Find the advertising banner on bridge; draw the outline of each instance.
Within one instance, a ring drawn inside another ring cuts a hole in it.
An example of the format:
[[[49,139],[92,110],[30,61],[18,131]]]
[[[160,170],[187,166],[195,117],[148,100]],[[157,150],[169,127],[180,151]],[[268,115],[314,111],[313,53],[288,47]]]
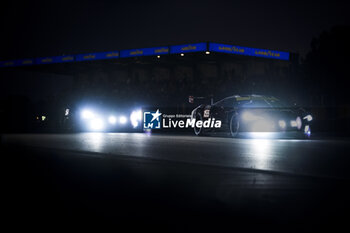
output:
[[[15,62],[15,66],[21,66],[34,65],[35,61],[35,59],[23,59],[19,60],[16,60]]]
[[[95,60],[112,59],[119,58],[119,51],[111,51],[109,52],[100,52],[96,53],[80,54],[76,55],[76,61],[82,61]]]
[[[150,56],[154,55],[155,56],[160,55],[169,54],[169,48],[167,47],[156,47],[152,48],[135,49],[127,50],[122,50],[120,53],[120,57],[124,58],[129,57],[146,56]]]
[[[11,60],[12,61],[4,61],[0,62],[0,67],[11,67],[16,66],[16,62]]]
[[[36,64],[46,64],[59,63],[70,62],[74,61],[74,56],[70,55],[67,55],[63,56],[59,56],[47,57],[37,58],[36,60]]]
[[[213,52],[217,52],[234,54],[250,56],[260,57],[276,59],[285,60],[289,60],[289,53],[287,52],[277,51],[265,49],[259,49],[232,45],[213,43],[209,43],[209,50]]]
[[[224,53],[258,57],[282,60],[289,60],[290,56],[289,52],[278,51],[274,50],[253,48],[231,45],[215,43],[208,43],[204,42],[202,43],[184,44],[180,45],[156,47],[150,48],[134,49],[117,51],[101,52],[72,55],[55,56],[38,58],[3,61],[0,62],[0,67],[10,67],[34,65],[60,63],[79,61],[99,60],[145,56],[156,56],[168,54],[178,54],[210,51]]]
[[[171,46],[170,49],[170,53],[174,54],[181,53],[186,53],[197,52],[206,51],[207,49],[207,43],[196,43],[194,44],[189,44],[179,45]]]

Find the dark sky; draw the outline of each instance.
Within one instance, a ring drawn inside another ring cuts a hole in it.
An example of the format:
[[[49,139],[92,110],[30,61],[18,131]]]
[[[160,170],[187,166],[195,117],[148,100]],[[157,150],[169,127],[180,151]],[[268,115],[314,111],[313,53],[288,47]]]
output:
[[[114,1],[101,0],[69,1],[31,1],[21,2],[12,0],[0,7],[1,23],[1,37],[6,41],[1,43],[0,60],[45,56],[125,49],[130,48],[138,48],[189,42],[214,41],[228,43],[245,46],[298,52],[303,55],[308,51],[312,37],[316,36],[324,30],[328,30],[334,25],[349,24],[349,8],[344,2],[336,1],[311,2],[303,1],[220,1],[138,1],[134,0]]]

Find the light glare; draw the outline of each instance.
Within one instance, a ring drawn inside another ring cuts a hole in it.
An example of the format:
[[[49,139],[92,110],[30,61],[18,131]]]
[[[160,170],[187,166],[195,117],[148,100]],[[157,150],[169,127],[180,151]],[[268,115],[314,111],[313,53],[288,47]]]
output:
[[[103,119],[98,119],[99,118],[95,119],[92,119],[90,122],[90,129],[94,131],[98,131],[103,129],[104,125],[103,121],[101,120]]]
[[[94,116],[93,112],[89,110],[83,110],[81,115],[83,119],[92,119]]]
[[[121,116],[119,119],[119,121],[121,124],[125,124],[127,122],[127,118],[125,116]]]
[[[286,122],[284,120],[280,120],[279,122],[279,126],[283,129],[287,128],[286,127]]]
[[[130,116],[130,119],[131,123],[135,129],[139,124],[140,121],[141,123],[142,115],[142,111],[140,110],[135,110],[137,111],[133,111]]]
[[[273,122],[272,122],[268,120],[258,120],[260,121],[255,121],[252,125],[251,131],[252,130],[254,132],[270,132],[274,130],[274,126]]]
[[[297,127],[297,122],[294,120],[293,119],[290,123],[291,127]]]
[[[111,115],[108,119],[109,123],[114,125],[117,121],[116,117],[112,116]]]
[[[250,112],[244,112],[242,115],[242,119],[245,121],[252,121],[262,119],[261,117],[255,115]]]

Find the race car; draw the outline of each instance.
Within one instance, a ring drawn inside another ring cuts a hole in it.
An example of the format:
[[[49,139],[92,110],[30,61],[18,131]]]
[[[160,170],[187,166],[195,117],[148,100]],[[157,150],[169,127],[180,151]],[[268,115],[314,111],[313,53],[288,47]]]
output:
[[[312,115],[302,108],[294,106],[289,106],[273,96],[255,95],[236,95],[227,97],[210,105],[201,104],[192,111],[191,118],[197,121],[203,121],[210,119],[221,120],[222,126],[218,129],[210,129],[202,127],[194,127],[194,133],[197,135],[202,135],[214,131],[221,131],[228,132],[230,136],[235,137],[242,133],[250,132],[284,132],[296,132],[306,137],[311,137],[311,127]]]

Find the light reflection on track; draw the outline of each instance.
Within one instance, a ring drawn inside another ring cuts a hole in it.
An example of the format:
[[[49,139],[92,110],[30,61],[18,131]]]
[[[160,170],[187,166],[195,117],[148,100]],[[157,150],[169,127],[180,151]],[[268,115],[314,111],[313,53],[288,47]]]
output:
[[[350,153],[350,144],[348,140],[301,140],[279,139],[236,139],[221,137],[204,137],[169,135],[152,135],[140,133],[81,133],[77,134],[29,134],[3,135],[3,142],[29,146],[66,150],[101,153],[100,157],[109,156],[128,156],[148,158],[172,161],[177,161],[247,169],[256,169],[269,171],[318,176],[349,178],[348,164]]]

